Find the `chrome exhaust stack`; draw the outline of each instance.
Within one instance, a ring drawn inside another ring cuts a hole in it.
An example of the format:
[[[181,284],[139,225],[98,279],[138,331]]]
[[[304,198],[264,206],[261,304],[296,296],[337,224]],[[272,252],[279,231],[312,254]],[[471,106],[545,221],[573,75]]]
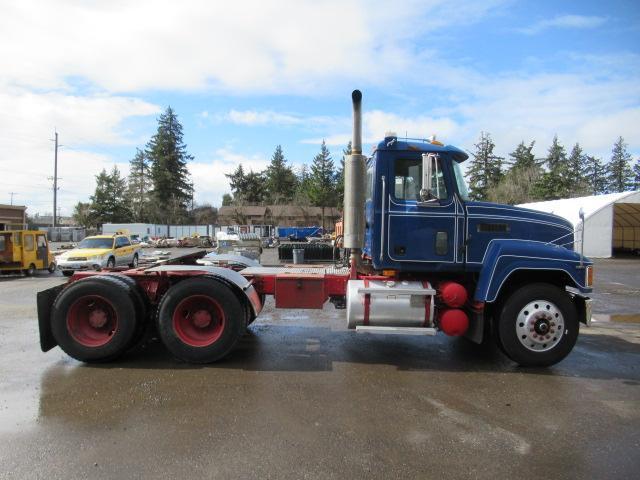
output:
[[[353,130],[351,155],[346,156],[345,161],[344,206],[344,247],[350,249],[351,253],[350,258],[353,274],[360,264],[362,251],[364,245],[365,221],[364,205],[365,201],[366,157],[362,155],[362,114],[361,109],[362,93],[355,89],[352,93],[353,111]]]

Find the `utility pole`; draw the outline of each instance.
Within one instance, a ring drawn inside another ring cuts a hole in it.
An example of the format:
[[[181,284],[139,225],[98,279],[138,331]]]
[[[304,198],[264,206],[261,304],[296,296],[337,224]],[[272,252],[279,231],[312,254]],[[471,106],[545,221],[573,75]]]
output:
[[[55,144],[54,163],[54,167],[53,190],[53,226],[55,229],[57,222],[56,223],[57,210],[57,173],[58,151],[58,134],[55,130]]]
[[[10,196],[11,196],[11,200],[10,204],[13,205],[13,199],[14,195],[18,195],[17,194],[16,192],[9,192]]]

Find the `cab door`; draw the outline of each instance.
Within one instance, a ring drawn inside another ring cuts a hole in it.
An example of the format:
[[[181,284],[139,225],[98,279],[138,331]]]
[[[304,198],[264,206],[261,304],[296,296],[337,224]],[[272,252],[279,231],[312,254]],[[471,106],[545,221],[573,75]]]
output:
[[[124,243],[123,244],[124,237],[116,237],[114,243],[114,250],[115,262],[117,266],[119,266],[127,263],[126,253],[126,249]]]
[[[463,210],[449,181],[450,173],[447,169],[447,163],[442,156],[438,156],[432,171],[431,184],[436,197],[428,202],[421,201],[420,194],[422,183],[422,155],[416,155],[409,157],[399,157],[393,160],[391,181],[389,186],[388,211],[388,232],[386,246],[384,253],[396,265],[415,270],[442,270],[455,265],[463,260],[459,256],[459,247],[462,237],[460,218],[464,218]]]
[[[34,233],[24,233],[22,239],[23,241],[22,268],[27,269],[32,264],[36,265],[37,269],[37,255],[35,237]]]
[[[48,251],[47,242],[45,234],[36,234],[36,262],[35,264],[37,269],[44,269],[48,267]]]

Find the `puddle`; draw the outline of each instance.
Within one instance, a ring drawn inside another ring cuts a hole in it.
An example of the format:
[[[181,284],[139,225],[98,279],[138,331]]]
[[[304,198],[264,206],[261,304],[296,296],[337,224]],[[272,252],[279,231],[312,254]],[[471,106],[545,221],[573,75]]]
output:
[[[594,314],[592,317],[592,321],[596,323],[603,323],[607,322],[620,323],[640,323],[640,314]]]

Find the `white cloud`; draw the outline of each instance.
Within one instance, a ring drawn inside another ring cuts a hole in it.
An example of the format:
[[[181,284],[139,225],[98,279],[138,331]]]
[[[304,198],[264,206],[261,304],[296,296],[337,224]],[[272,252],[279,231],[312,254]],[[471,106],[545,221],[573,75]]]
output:
[[[455,121],[447,117],[434,117],[418,115],[413,117],[407,117],[379,110],[374,110],[363,113],[363,143],[376,143],[383,139],[388,131],[395,132],[399,137],[420,138],[426,138],[435,134],[439,137],[452,137],[459,128]],[[343,133],[331,133],[322,138],[310,138],[301,140],[301,143],[310,144],[320,144],[324,138],[326,145],[337,146],[345,146],[351,138],[348,128],[349,119],[343,119],[336,124],[343,129]]]
[[[624,63],[610,56],[606,60],[596,57],[580,57],[582,68],[568,68],[568,73],[548,73],[514,72],[485,75],[472,70],[465,81],[461,76],[459,82],[434,82],[424,87],[426,93],[435,86],[457,100],[432,111],[433,115],[402,115],[392,112],[375,110],[363,113],[363,137],[365,142],[378,143],[389,129],[401,137],[405,136],[423,138],[436,134],[441,141],[471,150],[481,131],[490,132],[496,144],[497,153],[506,156],[521,141],[536,140],[535,155],[544,156],[555,133],[568,149],[578,141],[588,153],[609,159],[612,145],[620,134],[624,137],[634,155],[640,151],[640,140],[637,127],[640,123],[640,84],[635,73],[640,65],[640,58],[624,55]],[[345,145],[350,138],[350,127],[343,122],[333,129],[327,127],[319,136],[303,139],[302,143],[319,144],[324,137],[328,145]],[[614,70],[598,68],[604,62],[618,66]]]
[[[394,77],[393,72],[410,65],[413,54],[410,39],[446,25],[460,25],[475,22],[504,2],[470,0],[454,5],[445,0],[408,1],[398,8],[391,8],[382,0],[275,1],[245,0],[224,3],[196,0],[182,3],[180,9],[171,1],[142,0],[134,2],[83,2],[60,0],[52,3],[25,0],[5,4],[0,19],[0,82],[42,88],[66,88],[78,79],[92,86],[114,92],[131,92],[149,89],[212,89],[236,92],[269,92],[313,94],[327,91],[337,83],[363,79],[384,83]],[[388,27],[411,24],[411,29]]]
[[[251,126],[260,125],[276,124],[277,125],[298,125],[304,121],[301,117],[269,111],[262,111],[248,110],[246,111],[230,110],[227,116],[228,120],[235,124]]]
[[[35,93],[16,87],[0,91],[0,171],[4,172],[0,180],[0,204],[9,201],[5,192],[19,192],[14,201],[28,203],[30,213],[52,211],[52,187],[48,177],[53,177],[53,144],[54,126],[59,131],[61,147],[59,153],[60,205],[64,207],[62,214],[69,214],[71,206],[81,199],[85,199],[93,192],[95,175],[103,168],[111,169],[115,161],[110,156],[90,151],[100,146],[133,145],[140,140],[122,126],[123,121],[132,117],[153,115],[159,112],[159,107],[144,101],[127,97],[96,95],[85,97],[60,93]],[[119,167],[126,172],[127,165]]]
[[[223,193],[230,193],[228,180],[225,175],[233,172],[239,164],[242,164],[245,172],[251,171],[258,172],[264,170],[270,162],[269,159],[258,154],[246,155],[236,152],[228,148],[221,148],[212,153],[210,160],[206,161],[196,161],[189,163],[189,170],[194,181],[195,193],[195,201],[198,203],[209,203],[215,205],[221,205]]]
[[[527,27],[518,30],[519,32],[527,34],[536,34],[548,29],[557,28],[582,29],[596,28],[604,24],[608,20],[604,17],[596,16],[572,15],[559,15],[552,18],[538,21]]]

